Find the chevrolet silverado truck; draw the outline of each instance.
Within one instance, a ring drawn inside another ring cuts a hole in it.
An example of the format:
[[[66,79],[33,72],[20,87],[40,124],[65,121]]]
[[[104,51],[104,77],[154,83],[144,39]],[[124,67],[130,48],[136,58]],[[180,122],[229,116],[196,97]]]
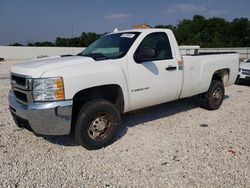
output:
[[[121,128],[121,120],[120,115],[127,112],[191,96],[199,95],[201,99],[201,106],[210,110],[216,110],[221,106],[224,96],[224,87],[234,84],[239,70],[239,54],[235,53],[215,54],[200,54],[185,56],[180,55],[178,44],[172,31],[167,29],[137,29],[110,33],[103,36],[77,55],[42,58],[11,66],[11,82],[12,88],[9,94],[9,107],[17,126],[29,128],[38,135],[64,135],[73,133],[76,142],[88,149],[98,149],[106,146],[114,142]]]

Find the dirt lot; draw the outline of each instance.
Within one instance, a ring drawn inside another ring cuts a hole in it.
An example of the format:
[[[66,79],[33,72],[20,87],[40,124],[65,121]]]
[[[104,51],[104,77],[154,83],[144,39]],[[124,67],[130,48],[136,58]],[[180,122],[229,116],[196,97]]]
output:
[[[16,127],[9,112],[7,98],[10,87],[8,78],[9,62],[0,63],[0,187],[48,187],[76,187],[80,186],[91,187],[95,186],[102,187],[130,186],[143,187],[250,187],[250,87],[243,85],[226,88],[226,96],[222,107],[216,111],[209,111],[199,108],[196,102],[196,98],[185,99],[177,102],[172,102],[122,116],[124,129],[121,133],[120,138],[113,144],[105,148],[94,151],[89,151],[76,144],[72,138],[68,136],[56,137],[52,136],[38,137],[26,130]]]

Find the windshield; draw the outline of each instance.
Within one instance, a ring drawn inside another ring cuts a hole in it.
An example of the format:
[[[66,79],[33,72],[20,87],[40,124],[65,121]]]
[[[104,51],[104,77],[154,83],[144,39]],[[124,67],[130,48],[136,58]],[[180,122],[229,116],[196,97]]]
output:
[[[113,59],[120,58],[126,55],[126,54],[140,33],[138,32],[122,32],[124,33],[119,33],[109,34],[102,37],[97,40],[88,47],[82,52],[77,55],[88,56],[94,58],[95,60],[99,59]]]

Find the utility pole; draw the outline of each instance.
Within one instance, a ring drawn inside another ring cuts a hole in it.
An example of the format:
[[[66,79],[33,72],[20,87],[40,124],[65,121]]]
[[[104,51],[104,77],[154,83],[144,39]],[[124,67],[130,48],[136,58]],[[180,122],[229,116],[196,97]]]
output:
[[[74,33],[74,27],[73,23],[74,25],[73,21],[72,19],[71,24],[71,37],[73,41]],[[72,55],[74,55],[74,48],[72,43],[71,45],[72,51]]]

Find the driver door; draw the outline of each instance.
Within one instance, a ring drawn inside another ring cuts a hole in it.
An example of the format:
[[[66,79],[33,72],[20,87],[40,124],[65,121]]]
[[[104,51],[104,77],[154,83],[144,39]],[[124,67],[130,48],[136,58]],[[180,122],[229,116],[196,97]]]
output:
[[[182,76],[182,71],[178,70],[178,61],[173,58],[172,52],[169,40],[167,34],[164,32],[156,32],[148,35],[144,38],[134,53],[138,53],[141,48],[151,48],[155,49],[156,55],[155,57],[144,61],[140,63],[135,62],[134,57],[129,56],[128,66],[129,78],[129,93],[130,109],[132,110],[158,104],[177,99],[179,96],[181,90]]]

